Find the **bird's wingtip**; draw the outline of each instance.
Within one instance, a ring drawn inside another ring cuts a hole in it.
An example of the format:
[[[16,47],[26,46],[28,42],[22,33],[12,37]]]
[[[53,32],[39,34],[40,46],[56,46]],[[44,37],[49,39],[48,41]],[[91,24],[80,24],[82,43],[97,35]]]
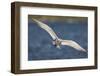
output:
[[[40,22],[36,19],[32,18],[33,21],[37,23],[38,23]]]
[[[32,18],[33,21],[36,21],[36,19]]]
[[[86,50],[82,48],[81,50],[84,52],[88,52]]]

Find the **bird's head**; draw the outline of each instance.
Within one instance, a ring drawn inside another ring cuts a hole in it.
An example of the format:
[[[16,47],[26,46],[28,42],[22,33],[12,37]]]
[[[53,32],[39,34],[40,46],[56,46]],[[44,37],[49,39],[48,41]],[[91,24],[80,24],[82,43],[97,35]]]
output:
[[[55,39],[54,41],[53,39],[53,45],[54,45],[58,48],[60,49],[61,41],[59,39]]]

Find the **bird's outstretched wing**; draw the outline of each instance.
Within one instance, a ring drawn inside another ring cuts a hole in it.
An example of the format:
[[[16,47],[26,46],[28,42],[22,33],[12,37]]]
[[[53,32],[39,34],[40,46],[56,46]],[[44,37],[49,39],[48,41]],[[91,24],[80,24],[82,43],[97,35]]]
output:
[[[70,40],[61,40],[61,45],[65,45],[75,48],[77,50],[86,52],[86,50],[79,45],[79,44],[74,41]]]
[[[38,25],[40,27],[50,34],[50,35],[53,39],[54,40],[58,38],[56,34],[55,33],[52,28],[51,28],[46,24],[45,24],[42,22],[36,19],[32,18],[32,20],[36,22]]]

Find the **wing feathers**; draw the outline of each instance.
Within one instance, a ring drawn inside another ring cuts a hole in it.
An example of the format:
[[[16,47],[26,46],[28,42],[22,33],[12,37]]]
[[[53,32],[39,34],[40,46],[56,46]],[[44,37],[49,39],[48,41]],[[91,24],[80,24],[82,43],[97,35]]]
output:
[[[61,45],[67,45],[76,49],[77,50],[86,52],[86,50],[79,45],[79,44],[74,41],[70,40],[61,40]]]
[[[49,33],[50,35],[53,39],[54,40],[58,38],[56,34],[55,33],[52,28],[50,28],[46,23],[45,25],[42,21],[41,23],[40,21],[33,18],[31,19],[36,22],[38,25],[40,27]]]
[[[38,26],[42,28],[43,29],[48,32],[53,39],[53,40],[58,39],[59,39],[55,33],[52,28],[51,28],[46,24],[44,24],[44,23],[33,18],[31,19],[36,22]],[[61,45],[65,45],[75,48],[77,50],[86,52],[86,50],[79,45],[79,44],[74,41],[70,40],[64,40],[60,39],[61,43]]]

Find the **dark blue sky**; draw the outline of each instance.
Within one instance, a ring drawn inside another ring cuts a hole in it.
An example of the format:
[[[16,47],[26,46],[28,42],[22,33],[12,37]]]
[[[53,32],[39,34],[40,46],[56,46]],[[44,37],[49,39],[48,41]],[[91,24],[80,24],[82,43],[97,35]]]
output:
[[[74,59],[83,58],[87,58],[88,54],[88,46],[87,47],[88,43],[87,39],[88,35],[88,31],[87,18],[83,17],[80,18],[76,17],[63,17],[65,18],[61,17],[45,16],[32,16],[30,17],[29,15],[28,20],[28,60],[43,60],[60,59]],[[31,20],[32,17],[37,19],[50,26],[56,33],[58,37],[66,40],[66,39],[70,40],[74,40],[75,41],[79,44],[85,49],[87,50],[87,52],[84,52],[78,51],[75,49],[71,47],[67,46],[61,46],[61,49],[56,48],[52,43],[52,39],[48,33],[44,30],[39,27],[36,23]]]

